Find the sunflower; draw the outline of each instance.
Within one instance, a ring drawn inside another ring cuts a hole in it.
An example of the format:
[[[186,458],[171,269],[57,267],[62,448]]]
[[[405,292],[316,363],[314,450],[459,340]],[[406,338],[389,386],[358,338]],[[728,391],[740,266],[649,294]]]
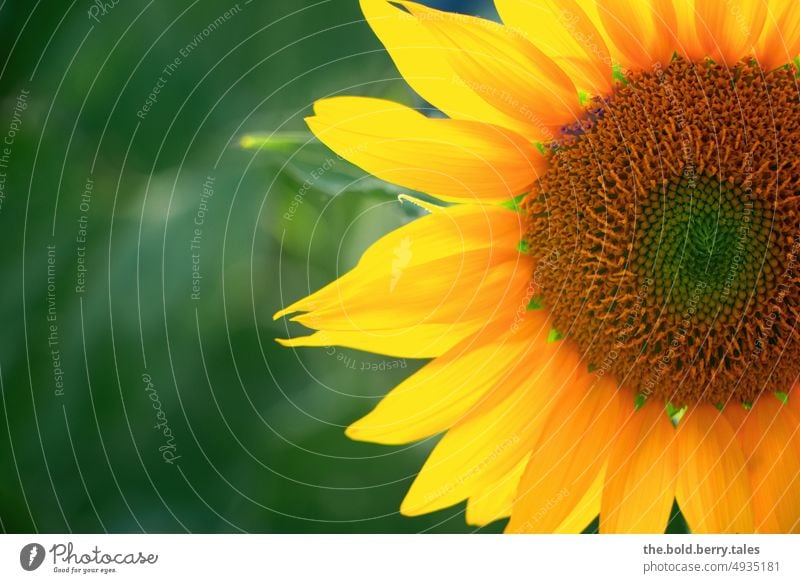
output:
[[[692,532],[800,532],[800,330],[800,108],[797,61],[800,50],[800,3],[780,0],[495,0],[502,23],[439,11],[408,1],[360,0],[365,17],[412,88],[433,107],[419,110],[379,99],[339,96],[318,101],[307,123],[322,143],[376,177],[432,196],[438,203],[419,202],[428,213],[378,240],[345,276],[279,312],[316,332],[281,342],[289,347],[338,345],[399,357],[433,359],[345,431],[351,439],[400,445],[443,433],[400,507],[406,516],[430,512],[466,501],[466,521],[479,526],[509,516],[506,532],[581,532],[599,515],[599,532],[664,532],[676,502]]]

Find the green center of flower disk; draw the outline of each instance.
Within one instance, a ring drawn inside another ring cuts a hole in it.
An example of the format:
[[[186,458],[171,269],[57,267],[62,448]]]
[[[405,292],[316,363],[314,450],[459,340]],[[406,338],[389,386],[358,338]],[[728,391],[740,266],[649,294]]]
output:
[[[609,375],[644,398],[656,397],[678,406],[704,401],[723,406],[732,401],[750,404],[763,392],[785,393],[800,374],[800,225],[800,105],[794,65],[768,72],[747,61],[730,68],[707,61],[692,64],[676,57],[667,67],[627,74],[609,98],[592,100],[578,124],[564,128],[560,139],[548,145],[549,169],[521,204],[528,218],[527,246],[538,261],[533,280],[535,295],[532,305],[547,308],[560,335],[577,346],[595,374]]]
[[[727,186],[707,177],[682,177],[666,184],[664,190],[651,192],[642,202],[630,268],[641,277],[659,306],[668,314],[698,320],[711,329],[717,320],[727,320],[742,313],[749,302],[765,302],[779,274],[779,262],[774,249],[769,243],[773,220],[773,209],[765,209],[761,201],[752,199],[747,191],[738,186]]]

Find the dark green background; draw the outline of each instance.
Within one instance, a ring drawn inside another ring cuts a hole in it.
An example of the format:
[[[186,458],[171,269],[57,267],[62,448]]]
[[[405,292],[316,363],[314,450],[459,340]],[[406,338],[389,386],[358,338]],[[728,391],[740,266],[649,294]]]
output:
[[[415,519],[399,516],[399,504],[436,439],[404,447],[388,447],[348,441],[342,428],[371,409],[383,394],[424,363],[411,361],[389,371],[360,370],[385,361],[382,357],[345,349],[285,349],[272,339],[302,333],[271,314],[351,268],[371,241],[414,218],[414,207],[397,203],[398,190],[341,161],[305,190],[302,185],[332,154],[309,137],[303,121],[315,99],[339,93],[378,96],[421,106],[361,16],[357,0],[240,1],[238,11],[180,56],[205,28],[237,4],[221,0],[169,1],[123,0],[89,18],[92,1],[0,0],[0,155],[12,123],[19,126],[9,153],[0,214],[2,321],[0,335],[0,532],[469,532],[462,505]],[[56,394],[48,326],[48,246],[55,246],[53,293],[64,389]],[[201,298],[192,299],[192,236],[207,177],[214,178],[198,252]],[[165,444],[149,394],[157,395],[173,437],[177,461],[167,464],[158,448]],[[429,5],[494,16],[490,1],[438,1]],[[76,292],[79,244],[75,240],[86,217],[86,291]],[[143,120],[137,116],[164,69],[181,56]],[[255,133],[272,137],[255,149],[240,147],[241,137]],[[18,95],[28,91],[27,108],[14,121]],[[88,178],[94,182],[89,207],[80,207]],[[152,380],[155,392],[145,392],[144,374]],[[499,533],[503,521],[480,530]],[[679,517],[670,528],[683,530]]]
[[[123,0],[93,21],[87,14],[92,1],[0,1],[0,141],[7,135],[21,90],[30,96],[13,144],[0,219],[2,286],[0,438],[0,524],[4,532],[233,532],[467,532],[462,506],[412,520],[398,515],[399,503],[435,441],[392,448],[353,442],[344,437],[343,427],[368,411],[383,394],[423,363],[408,361],[405,370],[361,371],[362,363],[380,363],[381,357],[343,349],[282,349],[272,339],[288,335],[285,321],[272,322],[272,313],[352,267],[365,246],[414,216],[396,202],[397,191],[340,162],[306,193],[290,222],[283,217],[306,178],[330,153],[308,139],[303,119],[315,99],[337,93],[380,96],[418,104],[363,19],[356,0],[281,2],[253,0],[196,45],[167,81],[144,121],[136,116],[164,69],[207,26],[236,3],[217,0],[181,2]],[[63,395],[56,395],[48,336],[47,245],[55,245],[55,305],[64,382]],[[210,174],[216,180],[201,234],[201,300],[192,300],[192,252],[189,246],[204,182]],[[158,448],[165,444],[141,375],[151,376],[180,457],[172,466],[164,462]],[[86,291],[76,292],[79,217],[87,215]],[[244,134],[276,131],[284,137],[256,150],[237,145]],[[81,196],[88,178],[95,182],[88,214],[81,210]],[[487,2],[460,8],[491,10]]]

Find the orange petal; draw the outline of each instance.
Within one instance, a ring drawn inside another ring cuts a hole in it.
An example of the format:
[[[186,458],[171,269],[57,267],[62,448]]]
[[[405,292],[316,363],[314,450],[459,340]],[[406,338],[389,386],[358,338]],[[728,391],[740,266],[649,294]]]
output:
[[[628,420],[615,440],[610,455],[600,514],[600,531],[611,533],[663,533],[668,523],[675,492],[675,476],[678,465],[677,448],[675,442],[675,430],[661,403],[656,401],[647,401],[639,411],[633,411],[633,402],[631,398],[627,415]]]
[[[756,45],[756,57],[763,69],[770,70],[791,62],[800,52],[800,4],[792,1],[784,2],[774,1],[770,3],[770,8],[763,31]]]
[[[511,518],[506,531],[516,533],[552,532],[566,519],[588,491],[606,461],[610,450],[609,443],[620,423],[620,392],[612,381],[604,377],[595,380],[594,386],[583,390],[568,389],[550,414],[544,430],[534,449],[518,489]],[[546,505],[547,511],[541,512]]]
[[[496,483],[529,453],[537,439],[558,395],[563,391],[583,392],[588,381],[585,365],[580,364],[574,350],[561,342],[545,345],[517,367],[511,377],[486,396],[481,405],[446,433],[434,449],[412,486],[401,506],[401,512],[408,515],[417,515],[450,506],[478,493]]]
[[[677,28],[676,14],[671,0],[643,0],[633,3],[626,0],[597,0],[600,19],[618,53],[618,59],[625,69],[649,69],[656,63],[666,66],[670,61],[676,49],[673,35]]]
[[[335,97],[315,103],[315,116],[305,120],[317,138],[342,157],[381,179],[433,195],[443,200],[458,202],[504,202],[527,191],[547,165],[546,159],[530,142],[513,132],[499,127],[477,122],[448,119],[431,119],[408,107],[381,99],[354,97]]]
[[[692,531],[696,533],[745,533],[753,531],[753,515],[751,505],[751,492],[743,453],[729,421],[711,404],[699,404],[690,408],[678,424],[677,441],[679,456],[679,465],[676,487],[676,499]]]
[[[604,466],[598,474],[594,481],[582,498],[566,518],[554,531],[555,534],[579,534],[583,532],[600,513],[603,488],[606,475],[606,467]]]
[[[577,88],[595,95],[605,95],[611,92],[612,62],[606,43],[597,26],[575,0],[495,0],[496,7],[504,23],[516,31],[520,31],[543,52],[557,63],[573,81]]]
[[[721,61],[730,66],[753,52],[753,48],[762,33],[767,15],[767,3],[761,0],[727,0],[723,2],[719,0],[695,0],[696,14],[696,31],[701,45],[705,50],[706,54],[714,60]]]
[[[706,57],[706,52],[700,41],[697,31],[697,18],[696,13],[695,0],[672,0],[672,4],[675,11],[677,23],[677,30],[672,35],[675,45],[676,51],[686,59],[690,61],[699,61]]]
[[[797,416],[800,416],[800,383],[796,383],[793,387],[788,393],[788,397],[787,404],[789,408],[793,410]]]
[[[745,454],[752,492],[752,504],[756,531],[763,533],[800,533],[800,431],[800,417],[790,408],[773,395],[763,395],[746,414],[741,406],[726,406],[726,415],[737,432],[740,444]]]
[[[513,128],[533,141],[552,141],[564,125],[574,123],[581,111],[577,90],[570,79],[557,64],[519,34],[496,23],[479,18],[439,11],[411,2],[401,2],[434,36],[442,46],[448,49],[447,56],[453,68],[463,82],[494,107],[519,122],[521,128]]]

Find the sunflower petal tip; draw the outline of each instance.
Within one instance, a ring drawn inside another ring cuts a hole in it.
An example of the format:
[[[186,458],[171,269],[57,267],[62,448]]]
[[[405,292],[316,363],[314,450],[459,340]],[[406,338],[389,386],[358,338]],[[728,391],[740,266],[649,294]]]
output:
[[[425,513],[424,508],[414,500],[411,496],[411,492],[410,490],[400,505],[400,514],[404,516],[411,517],[418,516]]]
[[[293,312],[292,308],[290,307],[289,307],[281,309],[273,314],[273,321],[275,321]]]
[[[360,433],[359,428],[359,422],[355,422],[349,426],[345,430],[345,436],[354,441],[360,441],[359,437]]]
[[[376,443],[387,445],[387,444],[391,445],[392,443],[380,438],[382,437],[372,429],[368,421],[370,414],[356,421],[345,429],[345,435],[350,439],[354,441],[358,441]]]

